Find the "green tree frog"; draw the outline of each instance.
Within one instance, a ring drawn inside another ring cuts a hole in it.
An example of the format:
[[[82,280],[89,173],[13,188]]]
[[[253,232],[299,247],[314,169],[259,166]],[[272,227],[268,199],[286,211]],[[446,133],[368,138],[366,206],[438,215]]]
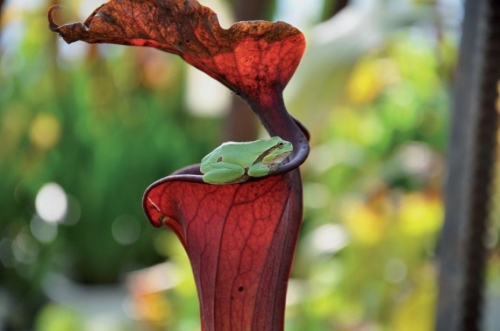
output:
[[[273,172],[278,168],[279,164],[285,160],[293,150],[293,145],[289,142],[278,137],[247,142],[227,142],[218,147],[202,159],[200,170],[204,174],[203,181],[212,184],[240,183],[246,181],[252,177],[263,177]]]

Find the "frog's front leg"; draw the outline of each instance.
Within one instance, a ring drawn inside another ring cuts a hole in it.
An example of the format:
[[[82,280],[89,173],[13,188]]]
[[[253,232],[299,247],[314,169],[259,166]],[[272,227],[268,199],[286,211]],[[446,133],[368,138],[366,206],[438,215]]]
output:
[[[262,163],[258,163],[253,165],[248,169],[247,174],[251,177],[262,177],[267,175],[272,171],[270,168],[270,166]]]
[[[230,163],[221,162],[217,162],[212,164],[202,167],[202,172],[204,172],[203,181],[207,183],[214,184],[222,184],[235,182],[239,179],[245,174],[245,170],[242,166]]]

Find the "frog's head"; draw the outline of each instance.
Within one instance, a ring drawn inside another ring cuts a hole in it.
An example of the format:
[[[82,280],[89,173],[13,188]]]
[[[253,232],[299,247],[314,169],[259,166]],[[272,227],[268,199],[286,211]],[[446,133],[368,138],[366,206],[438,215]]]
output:
[[[278,137],[272,137],[269,141],[269,148],[263,153],[263,157],[261,162],[264,164],[269,165],[273,168],[277,168],[277,166],[287,158],[293,150],[293,145],[289,142]]]

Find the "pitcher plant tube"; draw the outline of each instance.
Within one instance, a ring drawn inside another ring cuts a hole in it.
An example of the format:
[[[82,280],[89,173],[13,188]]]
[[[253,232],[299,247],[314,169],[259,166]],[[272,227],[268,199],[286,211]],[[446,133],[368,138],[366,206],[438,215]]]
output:
[[[143,198],[143,206],[147,219],[156,227],[164,226],[174,231],[185,248],[192,266],[199,298],[202,331],[231,331],[254,330],[280,331],[284,329],[284,318],[286,291],[302,217],[302,184],[298,167],[304,162],[309,152],[308,131],[288,113],[283,102],[282,92],[297,68],[305,48],[305,39],[301,32],[287,23],[258,21],[239,22],[226,29],[221,28],[215,12],[193,0],[112,0],[96,9],[83,23],[75,23],[58,26],[51,17],[58,6],[52,6],[48,12],[49,27],[67,42],[107,43],[151,47],[180,56],[187,62],[220,82],[245,100],[260,120],[270,136],[278,136],[293,143],[293,154],[270,176],[236,184],[214,185],[204,183],[198,165],[191,165],[155,182],[147,188]]]

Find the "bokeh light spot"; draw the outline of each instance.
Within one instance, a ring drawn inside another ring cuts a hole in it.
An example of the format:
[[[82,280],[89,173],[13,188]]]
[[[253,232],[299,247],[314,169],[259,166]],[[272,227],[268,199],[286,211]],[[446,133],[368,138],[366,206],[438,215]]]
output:
[[[31,232],[36,239],[40,242],[45,244],[49,244],[56,238],[58,231],[57,225],[53,223],[45,222],[39,217],[35,216],[30,223],[30,228]]]
[[[19,233],[15,239],[12,244],[12,251],[15,258],[18,262],[26,264],[30,264],[35,262],[38,256],[39,250],[38,244],[34,241],[32,237],[23,231]]]
[[[346,246],[349,242],[349,237],[347,232],[342,225],[334,224],[328,224],[320,227],[315,230],[313,234],[313,242],[314,246],[319,252],[328,253],[334,253],[340,250]]]
[[[112,227],[112,233],[115,240],[119,243],[123,245],[128,245],[133,243],[139,238],[141,230],[138,222],[133,216],[124,215],[119,217],[113,222]]]
[[[398,259],[393,259],[388,262],[387,263],[385,267],[385,276],[386,280],[392,283],[399,283],[403,281],[406,277],[407,275],[407,268],[406,264],[402,261]]]
[[[49,222],[59,222],[63,220],[66,214],[68,205],[68,200],[66,195],[64,191],[61,186],[56,183],[47,183],[40,189],[36,197],[35,204],[36,209],[37,213],[44,221]]]

